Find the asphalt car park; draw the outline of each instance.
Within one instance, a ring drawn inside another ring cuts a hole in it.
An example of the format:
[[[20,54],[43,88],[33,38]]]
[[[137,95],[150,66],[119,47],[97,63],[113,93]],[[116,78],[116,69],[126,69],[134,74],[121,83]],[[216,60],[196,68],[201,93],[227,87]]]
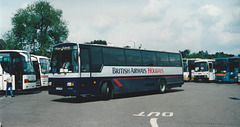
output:
[[[166,94],[158,94],[154,92],[122,95],[110,100],[105,100],[100,97],[92,97],[80,98],[49,95],[47,89],[36,89],[28,91],[15,92],[15,97],[3,97],[4,93],[1,93],[0,98],[0,121],[3,127],[74,127],[129,127],[127,126],[136,127],[201,127],[205,126],[210,127],[240,127],[240,85],[233,83],[204,83],[186,82],[183,87],[171,89]]]

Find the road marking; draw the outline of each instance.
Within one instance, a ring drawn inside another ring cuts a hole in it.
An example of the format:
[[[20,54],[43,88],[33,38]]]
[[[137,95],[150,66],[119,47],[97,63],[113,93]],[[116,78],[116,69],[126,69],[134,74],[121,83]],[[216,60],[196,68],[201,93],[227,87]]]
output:
[[[174,113],[172,112],[163,112],[162,115],[164,117],[172,117]]]
[[[146,112],[142,112],[138,114],[133,114],[133,116],[145,116],[144,113]]]
[[[154,114],[156,115],[154,116],[158,117],[160,114],[160,112],[150,112],[147,116],[149,117],[150,116]]]
[[[156,117],[173,117],[174,113],[172,112],[161,112],[163,113],[159,112],[151,112],[147,114],[144,113],[146,112],[141,112],[138,114],[133,114],[134,117],[153,117],[151,116]],[[151,118],[150,121],[150,123],[152,127],[159,127],[157,123],[157,119],[159,118]]]
[[[133,116],[140,117],[146,117],[144,116],[149,117],[151,117],[153,115],[154,116],[155,114],[155,117],[159,117],[160,115],[163,117],[171,117],[175,114],[172,112],[161,112],[163,113],[159,112],[150,112],[150,113],[146,115],[145,112],[141,112],[138,114],[133,114]],[[161,114],[162,114],[163,115],[161,115]]]
[[[159,127],[157,123],[157,118],[151,118],[150,121],[151,126],[154,127]]]

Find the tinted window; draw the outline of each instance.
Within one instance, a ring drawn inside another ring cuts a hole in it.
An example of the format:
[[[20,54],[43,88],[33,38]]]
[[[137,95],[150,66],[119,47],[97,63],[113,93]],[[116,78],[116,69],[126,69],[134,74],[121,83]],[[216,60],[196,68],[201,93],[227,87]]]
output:
[[[89,58],[88,49],[81,48],[81,71],[84,72],[89,72]]]
[[[168,53],[157,53],[157,58],[158,66],[169,66],[169,60]]]
[[[152,66],[153,66],[157,65],[156,62],[157,64],[155,52],[152,52],[142,51],[142,53],[143,65]]]
[[[181,66],[181,59],[180,54],[169,54],[170,66],[179,66],[177,67]]]
[[[102,58],[102,51],[101,47],[91,47],[91,71],[97,71],[97,72],[101,71],[102,63],[103,65]]]
[[[115,66],[121,65],[125,65],[125,58],[124,51],[123,49],[107,48],[102,48],[103,56],[103,60],[105,65],[117,65]]]
[[[126,56],[126,64],[131,66],[132,65],[142,65],[142,64],[141,52],[140,51],[132,50],[125,50]]]

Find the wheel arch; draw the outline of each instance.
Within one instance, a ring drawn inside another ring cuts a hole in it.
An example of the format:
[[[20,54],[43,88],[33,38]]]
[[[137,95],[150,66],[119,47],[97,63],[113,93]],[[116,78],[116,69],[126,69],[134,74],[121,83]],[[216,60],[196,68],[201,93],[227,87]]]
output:
[[[101,95],[101,90],[103,86],[104,83],[108,83],[106,84],[111,88],[109,89],[113,90],[113,83],[109,80],[102,80],[100,83],[99,92]]]
[[[167,81],[166,78],[160,78],[158,81],[159,90],[158,88],[159,93],[165,93],[167,91],[168,87]],[[164,85],[165,89],[163,92],[160,87],[160,82],[163,81],[165,82],[165,87]]]

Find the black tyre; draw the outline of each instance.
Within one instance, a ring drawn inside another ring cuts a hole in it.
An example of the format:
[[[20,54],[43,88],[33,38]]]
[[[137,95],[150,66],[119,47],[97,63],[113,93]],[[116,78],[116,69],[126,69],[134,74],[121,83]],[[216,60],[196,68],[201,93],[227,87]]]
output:
[[[166,81],[163,79],[162,78],[159,82],[159,93],[165,93],[166,91],[166,86],[167,88],[166,84]]]
[[[101,93],[104,98],[105,99],[109,100],[109,99],[113,98],[113,90],[111,86],[109,86],[111,85],[106,82],[104,82],[101,89]]]

